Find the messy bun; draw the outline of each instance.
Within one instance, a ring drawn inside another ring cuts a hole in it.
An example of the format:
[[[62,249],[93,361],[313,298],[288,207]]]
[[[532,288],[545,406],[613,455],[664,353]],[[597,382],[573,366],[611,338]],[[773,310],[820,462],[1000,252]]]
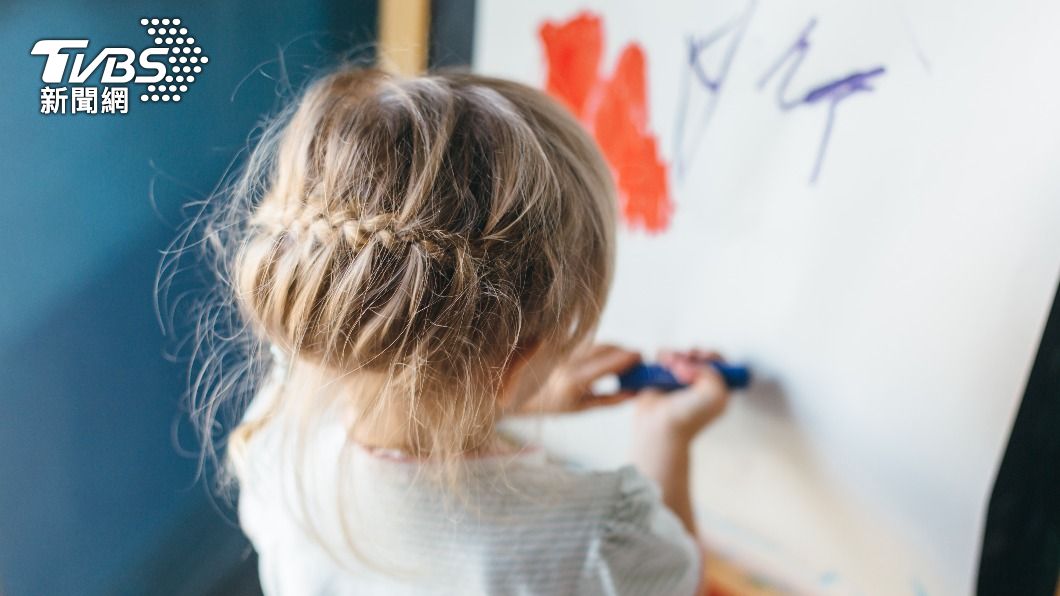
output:
[[[293,108],[268,127],[207,230],[206,244],[219,258],[221,277],[249,356],[280,373],[272,411],[298,410],[304,419],[341,414],[351,427],[397,412],[405,419],[402,443],[421,457],[450,461],[492,439],[504,372],[520,348],[540,346],[560,356],[587,337],[598,321],[611,278],[615,211],[609,170],[590,138],[564,109],[537,90],[517,83],[465,73],[404,78],[374,70],[346,67],[312,83]],[[260,379],[267,375],[260,365],[232,366],[225,356],[206,360],[221,377],[197,393],[196,410],[208,430],[219,404],[245,386],[225,378],[232,370]],[[238,472],[240,455],[255,433],[283,415],[248,418],[229,436],[228,453]],[[328,391],[313,391],[299,374],[310,370]],[[267,357],[270,348],[283,355],[278,361]],[[224,344],[215,337],[206,349]]]

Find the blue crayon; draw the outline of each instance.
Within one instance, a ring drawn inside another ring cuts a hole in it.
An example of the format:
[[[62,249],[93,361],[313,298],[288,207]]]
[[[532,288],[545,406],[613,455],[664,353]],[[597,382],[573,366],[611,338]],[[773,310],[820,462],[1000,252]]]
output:
[[[620,390],[629,391],[637,391],[650,388],[666,391],[671,391],[688,387],[681,382],[666,368],[660,365],[641,363],[618,375]],[[721,375],[729,389],[741,389],[750,385],[751,377],[750,369],[745,366],[712,361],[710,363]]]

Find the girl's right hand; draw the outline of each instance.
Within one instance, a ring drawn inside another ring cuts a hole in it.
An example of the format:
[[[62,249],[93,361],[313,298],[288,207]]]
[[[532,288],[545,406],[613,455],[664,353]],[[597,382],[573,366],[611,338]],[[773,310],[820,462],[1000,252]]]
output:
[[[659,363],[668,368],[682,382],[688,384],[687,388],[667,393],[649,390],[641,392],[637,398],[635,423],[637,427],[651,433],[662,433],[667,440],[688,443],[704,428],[724,412],[729,399],[729,391],[723,379],[709,362],[724,360],[715,352],[698,349],[684,351],[662,351],[658,357]]]
[[[533,397],[517,409],[513,414],[551,414],[579,412],[592,408],[619,404],[635,397],[636,393],[620,390],[613,393],[598,394],[593,391],[593,386],[597,381],[606,377],[619,374],[641,361],[640,353],[614,345],[598,344],[576,352],[552,371],[547,381]]]

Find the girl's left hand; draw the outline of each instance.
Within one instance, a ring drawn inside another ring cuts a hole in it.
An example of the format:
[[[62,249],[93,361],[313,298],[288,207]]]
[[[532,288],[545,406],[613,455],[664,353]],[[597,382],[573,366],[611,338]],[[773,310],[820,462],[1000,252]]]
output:
[[[591,388],[596,381],[606,376],[619,374],[641,361],[641,354],[614,345],[598,344],[575,354],[565,362],[556,367],[540,391],[518,408],[517,414],[546,414],[578,412],[594,407],[618,404],[635,396],[635,392],[623,391],[607,394],[595,394]]]
[[[711,362],[724,362],[723,358],[716,352],[699,349],[686,351],[662,351],[659,355],[659,362],[666,367],[683,383],[687,384],[686,388],[664,394],[654,391],[645,391],[636,406],[635,427],[639,433],[657,436],[646,443],[660,443],[664,441],[676,441],[687,444],[703,429],[723,413],[729,400],[729,391],[721,375],[711,366]]]

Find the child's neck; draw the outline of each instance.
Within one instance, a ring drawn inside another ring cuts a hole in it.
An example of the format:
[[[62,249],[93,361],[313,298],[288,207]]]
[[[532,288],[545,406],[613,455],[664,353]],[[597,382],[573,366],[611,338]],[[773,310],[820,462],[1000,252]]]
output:
[[[413,454],[416,450],[409,439],[408,425],[407,418],[401,423],[392,416],[379,416],[369,424],[353,424],[349,435],[352,441],[362,446],[375,449],[395,450],[404,453]]]
[[[374,416],[370,424],[352,424],[349,434],[350,440],[366,448],[397,451],[412,456],[424,456],[424,446],[415,444],[410,437],[409,419],[406,413],[390,412]],[[487,440],[464,449],[465,455],[476,455],[500,453],[506,452],[512,448],[512,444],[492,434]]]

